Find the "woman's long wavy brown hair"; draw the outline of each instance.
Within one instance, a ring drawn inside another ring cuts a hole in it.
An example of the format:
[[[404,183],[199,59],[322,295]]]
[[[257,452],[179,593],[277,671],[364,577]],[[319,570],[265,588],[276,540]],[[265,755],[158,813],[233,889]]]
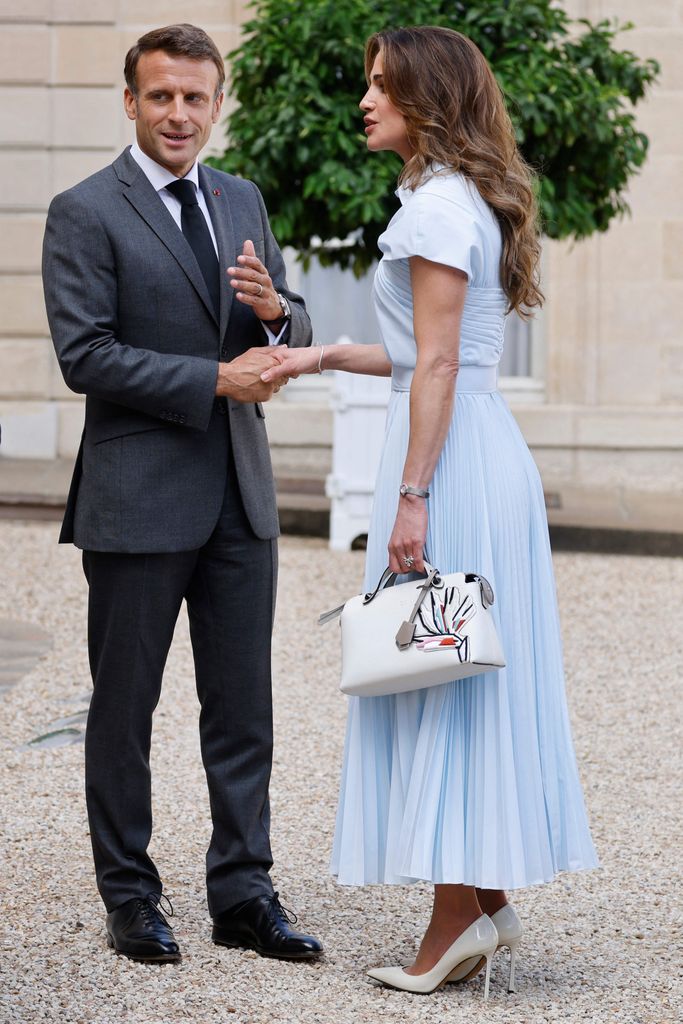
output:
[[[433,164],[442,165],[471,179],[496,216],[502,232],[501,282],[512,310],[525,317],[544,300],[539,287],[540,246],[537,205],[533,188],[534,175],[518,151],[513,129],[500,88],[483,54],[469,38],[453,30],[434,26],[420,26],[376,33],[366,43],[365,66],[368,82],[376,55],[381,54],[383,65],[383,87],[389,99],[404,118],[413,156],[405,163],[398,183],[413,189],[426,179]]]

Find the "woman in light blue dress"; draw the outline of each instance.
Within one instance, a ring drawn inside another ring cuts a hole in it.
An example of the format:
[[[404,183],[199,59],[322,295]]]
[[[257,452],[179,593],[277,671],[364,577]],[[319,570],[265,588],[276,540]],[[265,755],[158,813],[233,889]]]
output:
[[[480,51],[466,37],[447,29],[424,27],[377,34],[367,42],[366,65],[369,87],[362,103],[369,151],[392,149],[405,160],[398,195],[402,205],[379,240],[382,255],[373,290],[383,345],[353,345],[287,352],[283,365],[264,374],[267,379],[331,369],[392,376],[392,390],[368,540],[364,588],[373,590],[387,564],[397,573],[423,569],[423,556],[442,572],[477,572],[491,580],[496,598],[493,608],[507,662],[503,670],[394,696],[351,699],[331,869],[342,884],[402,884],[425,879],[436,886],[433,913],[413,966],[372,969],[369,976],[397,988],[428,993],[448,981],[465,981],[486,965],[486,995],[491,954],[502,945],[511,948],[510,988],[514,987],[514,960],[523,929],[504,891],[551,881],[557,872],[591,868],[597,863],[586,819],[566,708],[559,624],[542,486],[532,457],[496,383],[507,311],[527,312],[542,301],[536,280],[539,248],[530,173],[519,155],[500,91]]]

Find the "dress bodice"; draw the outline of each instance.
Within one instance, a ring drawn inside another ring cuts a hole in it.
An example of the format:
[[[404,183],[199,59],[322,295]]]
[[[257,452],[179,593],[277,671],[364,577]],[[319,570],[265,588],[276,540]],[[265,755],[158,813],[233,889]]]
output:
[[[383,344],[392,363],[399,366],[415,367],[416,347],[413,330],[413,308],[409,258],[414,255],[461,270],[467,274],[469,284],[461,323],[460,344],[460,365],[496,366],[501,357],[507,299],[500,285],[501,232],[494,214],[478,193],[473,183],[460,174],[436,173],[413,191],[401,188],[396,192],[402,204],[378,242],[383,255],[376,272],[374,284],[374,301]]]

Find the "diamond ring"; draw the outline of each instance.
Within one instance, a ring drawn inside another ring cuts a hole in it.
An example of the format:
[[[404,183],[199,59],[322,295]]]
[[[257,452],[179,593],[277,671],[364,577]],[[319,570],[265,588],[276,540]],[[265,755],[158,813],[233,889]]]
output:
[[[415,560],[413,556],[404,556],[403,559],[404,564],[409,568],[413,566]]]

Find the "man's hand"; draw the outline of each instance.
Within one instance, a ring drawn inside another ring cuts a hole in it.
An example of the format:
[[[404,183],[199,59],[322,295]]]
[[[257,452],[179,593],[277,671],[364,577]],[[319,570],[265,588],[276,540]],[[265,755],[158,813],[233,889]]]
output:
[[[267,370],[281,363],[284,358],[284,352],[277,347],[257,347],[249,350],[229,362],[219,362],[216,389],[216,396],[226,396],[242,402],[264,402],[269,400],[279,389],[282,384],[286,383],[288,378],[282,378],[274,382],[263,382],[260,376]]]
[[[252,240],[245,240],[243,247],[243,255],[238,257],[238,267],[230,267],[226,270],[230,279],[230,284],[236,293],[236,298],[241,302],[252,307],[256,316],[261,320],[272,321],[282,319],[282,310],[272,281],[265,266],[256,256]]]

